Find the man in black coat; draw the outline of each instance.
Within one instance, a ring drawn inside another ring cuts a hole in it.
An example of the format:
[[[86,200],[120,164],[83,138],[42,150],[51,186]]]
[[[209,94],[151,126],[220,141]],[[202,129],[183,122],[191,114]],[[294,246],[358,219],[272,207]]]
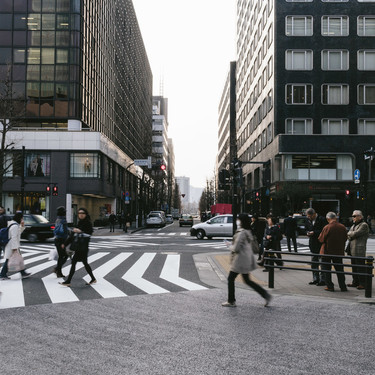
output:
[[[263,239],[265,231],[267,225],[266,221],[262,220],[260,220],[257,214],[253,214],[251,220],[250,228],[253,234],[257,240],[259,247],[260,250],[258,256],[258,260],[261,260],[261,257],[263,253]]]
[[[288,216],[284,221],[284,233],[286,237],[288,249],[289,252],[291,252],[291,239],[293,242],[294,251],[297,252],[296,232],[297,228],[297,221],[293,216],[292,212],[288,212]]]
[[[309,208],[306,212],[308,219],[306,223],[307,236],[309,237],[309,246],[311,253],[317,254],[312,257],[312,262],[319,262],[321,257],[319,257],[320,250],[321,244],[318,239],[319,236],[327,222],[325,218],[321,216],[319,216],[313,208]],[[319,272],[319,264],[310,264],[313,271],[313,280],[308,284],[312,285],[316,285],[320,286],[325,284],[324,274]]]

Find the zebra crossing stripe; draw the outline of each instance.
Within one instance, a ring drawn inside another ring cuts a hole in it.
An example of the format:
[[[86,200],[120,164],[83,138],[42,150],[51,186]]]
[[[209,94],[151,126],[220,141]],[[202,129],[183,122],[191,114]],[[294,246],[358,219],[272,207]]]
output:
[[[126,281],[132,284],[141,290],[149,294],[164,293],[170,293],[165,289],[160,287],[146,280],[142,277],[154,258],[157,253],[144,253],[139,259],[122,277]]]
[[[55,274],[53,273],[43,278],[42,279],[43,283],[50,298],[52,303],[73,302],[78,301],[78,298],[72,290],[72,289],[62,286],[58,284],[58,280],[62,281],[64,279],[57,279]],[[88,257],[88,262],[90,263],[95,261],[110,253],[105,253],[97,253],[93,255]],[[63,268],[62,272],[67,274],[70,269],[70,265]],[[76,265],[76,270],[78,270],[85,266],[80,262]]]
[[[167,258],[165,262],[164,266],[160,275],[160,278],[177,285],[190,291],[195,290],[203,290],[207,288],[189,281],[180,277],[179,278],[180,260],[180,255],[167,255]]]
[[[94,275],[97,280],[97,284],[93,284],[92,287],[104,298],[123,297],[128,296],[112,284],[103,278],[110,272],[128,258],[128,257],[134,253],[121,253],[104,264],[98,268],[94,270]],[[90,280],[90,276],[86,275],[83,279],[87,282],[91,281]]]
[[[171,236],[173,236],[177,234],[175,233],[169,233],[166,235]]]
[[[25,306],[25,301],[24,297],[22,280],[20,277],[19,279],[11,280],[1,281],[1,286],[2,296],[0,305],[0,309],[17,307],[21,307]]]
[[[24,263],[25,265],[29,264],[34,263],[41,260],[46,259],[49,257],[49,254],[44,254],[42,255],[30,258],[24,259]],[[23,256],[24,258],[26,257],[24,256]]]

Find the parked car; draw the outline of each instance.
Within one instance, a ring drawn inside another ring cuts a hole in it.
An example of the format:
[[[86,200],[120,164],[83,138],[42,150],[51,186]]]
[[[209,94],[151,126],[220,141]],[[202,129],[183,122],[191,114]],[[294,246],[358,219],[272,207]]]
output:
[[[192,215],[184,214],[179,218],[179,226],[182,227],[184,225],[188,225],[192,227],[194,223],[194,220]]]
[[[23,218],[25,225],[25,229],[22,233],[20,238],[25,239],[31,242],[44,241],[49,238],[53,238],[54,236],[53,231],[55,227],[54,223],[49,222],[45,217],[41,215],[31,214],[24,214]]]
[[[174,221],[173,216],[171,214],[167,214],[169,215],[166,215],[166,223],[169,224],[173,223]]]
[[[233,234],[233,218],[232,214],[228,214],[224,215],[219,215],[214,217],[210,219],[205,222],[202,222],[192,226],[190,232],[191,236],[195,236],[199,239],[206,237],[210,239],[214,237],[231,237]]]
[[[149,227],[156,226],[161,227],[165,226],[165,221],[163,217],[158,213],[151,213],[147,216],[146,221],[146,226]]]

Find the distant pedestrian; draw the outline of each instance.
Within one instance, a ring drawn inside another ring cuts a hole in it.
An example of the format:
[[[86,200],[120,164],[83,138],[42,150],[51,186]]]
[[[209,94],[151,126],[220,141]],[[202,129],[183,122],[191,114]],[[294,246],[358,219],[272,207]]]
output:
[[[294,250],[294,252],[297,252],[297,244],[296,237],[297,225],[297,221],[293,216],[292,212],[288,212],[288,216],[284,221],[284,232],[286,237],[287,243],[288,251],[291,252],[291,241],[292,239]]]
[[[124,223],[124,231],[127,232],[131,225],[132,219],[131,215],[128,211],[125,216]]]
[[[333,263],[336,273],[340,289],[343,292],[347,291],[345,280],[344,269],[341,257],[337,257],[336,255],[343,256],[345,251],[345,245],[347,238],[347,231],[345,226],[337,221],[337,215],[333,212],[328,212],[326,216],[328,223],[323,229],[318,239],[322,245],[320,252],[325,255],[330,255],[329,257],[325,256],[321,258],[324,263]],[[324,277],[326,286],[324,290],[332,292],[334,291],[334,285],[332,281],[332,274],[327,272]],[[322,264],[322,270],[331,271],[332,265],[330,264]]]
[[[278,266],[282,267],[283,265],[282,257],[280,253],[275,254],[268,251],[268,250],[272,250],[279,251],[281,250],[280,240],[281,242],[282,236],[281,230],[276,223],[276,219],[269,213],[267,216],[267,222],[268,224],[266,228],[263,241],[264,247],[264,251],[262,259],[258,264],[265,267],[264,272],[268,272],[270,268],[266,265],[272,265],[276,262]],[[276,260],[269,260],[265,261],[264,257],[268,257],[268,256]]]
[[[8,219],[6,215],[5,214],[5,208],[1,206],[0,207],[0,229],[5,228],[7,227]],[[4,247],[2,246],[0,246],[0,256],[1,256],[4,250]]]
[[[68,258],[64,245],[64,244],[67,239],[69,233],[67,224],[65,207],[61,206],[57,208],[57,218],[55,224],[54,234],[55,238],[54,240],[58,255],[57,266],[53,269],[57,277],[60,278],[66,277],[62,273],[62,267],[65,263]]]
[[[259,245],[259,249],[258,260],[262,260],[261,259],[263,252],[263,238],[265,230],[267,224],[265,220],[260,220],[258,215],[257,214],[253,214],[251,218],[251,221],[250,228],[257,241]]]
[[[366,257],[366,249],[367,241],[369,234],[369,228],[367,223],[365,223],[362,212],[358,210],[355,210],[352,215],[353,220],[353,224],[347,234],[349,242],[351,256],[358,257]],[[358,289],[365,289],[366,277],[357,275],[352,275],[353,278],[352,283],[346,285],[350,287],[355,287]],[[365,265],[365,259],[351,259],[352,269],[354,273],[364,273],[366,269],[359,267]]]
[[[370,215],[368,215],[366,221],[369,229],[369,233],[372,234],[374,233],[372,229],[372,216]]]
[[[9,260],[13,254],[13,253],[18,252],[20,253],[20,243],[21,235],[25,228],[23,218],[23,214],[20,212],[18,212],[14,215],[13,220],[9,221],[8,225],[9,229],[9,241],[5,247],[5,253],[4,255],[5,261],[1,270],[0,275],[0,280],[4,280],[11,279],[7,276],[8,270],[8,264]],[[32,274],[28,273],[23,269],[19,271],[23,279],[28,277]]]
[[[225,307],[236,307],[235,290],[235,280],[238,275],[241,274],[245,283],[261,295],[265,300],[265,306],[268,306],[272,296],[263,288],[249,278],[249,272],[253,271],[256,267],[256,260],[253,251],[252,243],[255,240],[250,229],[250,220],[248,214],[241,214],[238,216],[237,229],[233,239],[233,244],[231,247],[231,252],[232,256],[230,272],[228,278],[228,300],[221,305]]]
[[[116,218],[116,216],[113,211],[112,211],[110,215],[109,216],[110,232],[114,232],[115,228]]]
[[[88,262],[88,257],[89,245],[90,237],[93,232],[93,228],[88,212],[85,208],[80,208],[78,211],[79,220],[77,225],[72,231],[72,235],[70,235],[64,245],[66,247],[75,240],[79,241],[78,242],[78,249],[75,250],[72,260],[71,268],[69,274],[67,278],[64,282],[60,282],[61,285],[68,287],[71,285],[71,281],[73,276],[75,272],[77,262],[82,262],[87,272],[91,278],[90,282],[86,284],[95,284],[96,280],[94,276],[91,268]]]
[[[320,286],[325,285],[325,280],[324,282],[325,275],[319,271],[319,265],[318,263],[321,257],[319,256],[321,247],[321,244],[318,239],[319,236],[327,222],[325,218],[317,214],[317,213],[313,208],[309,208],[306,212],[307,217],[306,226],[307,233],[306,233],[309,238],[309,248],[311,253],[316,254],[311,258],[312,262],[317,262],[311,264],[313,279],[309,284],[312,285],[316,285]]]

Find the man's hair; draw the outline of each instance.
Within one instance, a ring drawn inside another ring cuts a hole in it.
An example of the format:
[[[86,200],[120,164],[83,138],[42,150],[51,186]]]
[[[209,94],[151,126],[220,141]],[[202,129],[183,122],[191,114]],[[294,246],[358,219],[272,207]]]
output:
[[[312,208],[308,208],[310,209],[307,209],[306,214],[307,215],[313,215],[317,212]]]
[[[362,211],[358,210],[354,210],[352,215],[357,215],[363,217]]]
[[[337,217],[337,215],[333,212],[328,212],[326,215],[326,219],[336,219]]]

